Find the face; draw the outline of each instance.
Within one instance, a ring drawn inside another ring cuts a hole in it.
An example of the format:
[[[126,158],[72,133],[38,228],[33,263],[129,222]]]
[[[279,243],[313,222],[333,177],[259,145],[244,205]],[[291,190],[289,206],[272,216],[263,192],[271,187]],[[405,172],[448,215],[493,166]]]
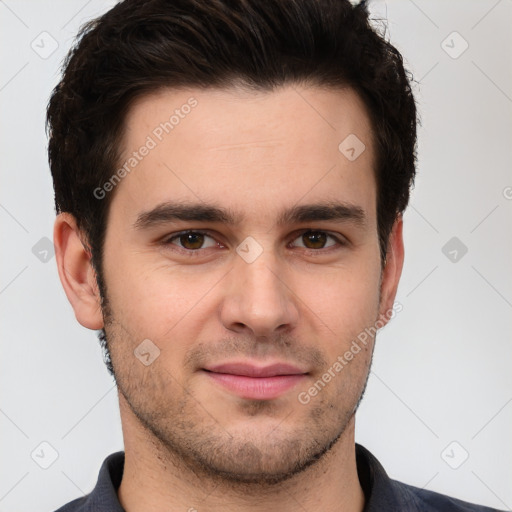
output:
[[[370,123],[363,104],[354,91],[286,87],[271,93],[248,93],[239,89],[163,91],[138,100],[127,115],[121,166],[127,164],[113,190],[104,250],[104,275],[109,306],[104,323],[126,421],[138,424],[170,453],[204,472],[235,482],[279,482],[306,468],[332,447],[350,423],[363,392],[370,367],[374,338],[367,335],[364,344],[360,337],[391,309],[399,275],[381,273],[376,216],[375,156]],[[352,133],[366,146],[360,156],[360,142],[339,146]],[[177,108],[175,119],[165,125]]]

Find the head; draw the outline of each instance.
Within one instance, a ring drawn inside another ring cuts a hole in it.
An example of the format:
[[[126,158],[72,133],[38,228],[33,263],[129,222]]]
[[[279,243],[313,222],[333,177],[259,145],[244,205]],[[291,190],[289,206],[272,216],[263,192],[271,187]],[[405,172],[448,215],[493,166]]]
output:
[[[57,214],[55,237],[60,278],[80,324],[99,331],[109,370],[115,377],[126,413],[166,449],[203,470],[233,481],[276,483],[318,461],[346,431],[364,392],[377,329],[390,319],[403,261],[402,220],[415,174],[416,108],[400,53],[370,26],[366,6],[338,0],[304,0],[228,2],[126,0],[84,27],[64,66],[63,78],[54,91],[48,107],[49,151]],[[245,398],[212,381],[209,369],[219,364],[243,360],[264,363],[288,361],[304,374],[290,390],[272,399]],[[351,349],[354,357],[340,360]]]

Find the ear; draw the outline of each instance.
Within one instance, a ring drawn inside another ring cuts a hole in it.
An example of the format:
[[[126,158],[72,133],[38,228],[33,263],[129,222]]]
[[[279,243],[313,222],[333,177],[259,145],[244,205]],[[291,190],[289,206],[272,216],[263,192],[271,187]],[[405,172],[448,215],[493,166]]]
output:
[[[395,299],[398,286],[402,271],[404,259],[403,230],[403,222],[402,215],[399,215],[393,225],[388,244],[388,248],[386,258],[386,263],[382,272],[380,292],[380,296],[379,317],[384,325],[388,323]]]
[[[57,216],[54,226],[54,237],[55,253],[60,279],[67,297],[74,310],[76,318],[81,325],[92,330],[98,330],[103,328],[103,316],[101,310],[101,299],[96,280],[96,274],[91,262],[91,254],[82,242],[74,216],[68,213],[62,213]]]

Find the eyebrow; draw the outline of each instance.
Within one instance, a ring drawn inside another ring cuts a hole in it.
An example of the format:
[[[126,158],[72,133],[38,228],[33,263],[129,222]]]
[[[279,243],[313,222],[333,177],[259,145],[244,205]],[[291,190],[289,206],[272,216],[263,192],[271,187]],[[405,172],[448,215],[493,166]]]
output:
[[[237,213],[230,209],[214,204],[179,202],[165,202],[148,211],[142,212],[134,223],[133,228],[137,230],[143,230],[155,227],[159,225],[175,221],[186,221],[220,223],[234,226],[239,224],[244,220],[245,216]],[[281,212],[278,216],[277,225],[281,226],[289,224],[323,221],[337,221],[348,222],[362,228],[366,227],[367,221],[365,210],[359,206],[353,204],[333,201],[294,206]]]

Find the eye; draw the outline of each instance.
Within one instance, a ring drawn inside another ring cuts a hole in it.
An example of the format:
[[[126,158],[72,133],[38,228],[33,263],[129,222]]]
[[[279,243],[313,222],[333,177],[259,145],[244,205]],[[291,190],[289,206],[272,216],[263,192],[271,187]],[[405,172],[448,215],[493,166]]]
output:
[[[213,247],[224,247],[221,243],[217,242],[213,237],[206,232],[198,230],[189,230],[174,234],[161,242],[165,246],[170,245],[177,246],[177,250],[190,255],[199,255],[201,249],[207,249]],[[294,246],[303,248],[310,253],[323,253],[328,250],[338,248],[347,244],[343,239],[325,231],[309,229],[300,233],[294,240],[300,240],[300,244]],[[334,242],[327,244],[329,239]]]
[[[218,243],[210,236],[206,233],[201,231],[187,231],[176,234],[164,241],[164,244],[170,244],[177,245],[181,248],[188,251],[197,251],[197,250],[216,246]],[[210,244],[204,247],[205,237],[213,241]],[[179,244],[173,242],[174,240],[178,240]]]
[[[346,245],[341,239],[324,231],[316,230],[309,230],[301,233],[295,240],[299,240],[303,243],[298,247],[302,247],[313,251],[318,250],[326,249],[338,245]],[[335,241],[335,242],[327,246],[326,247],[326,243],[329,238]]]

